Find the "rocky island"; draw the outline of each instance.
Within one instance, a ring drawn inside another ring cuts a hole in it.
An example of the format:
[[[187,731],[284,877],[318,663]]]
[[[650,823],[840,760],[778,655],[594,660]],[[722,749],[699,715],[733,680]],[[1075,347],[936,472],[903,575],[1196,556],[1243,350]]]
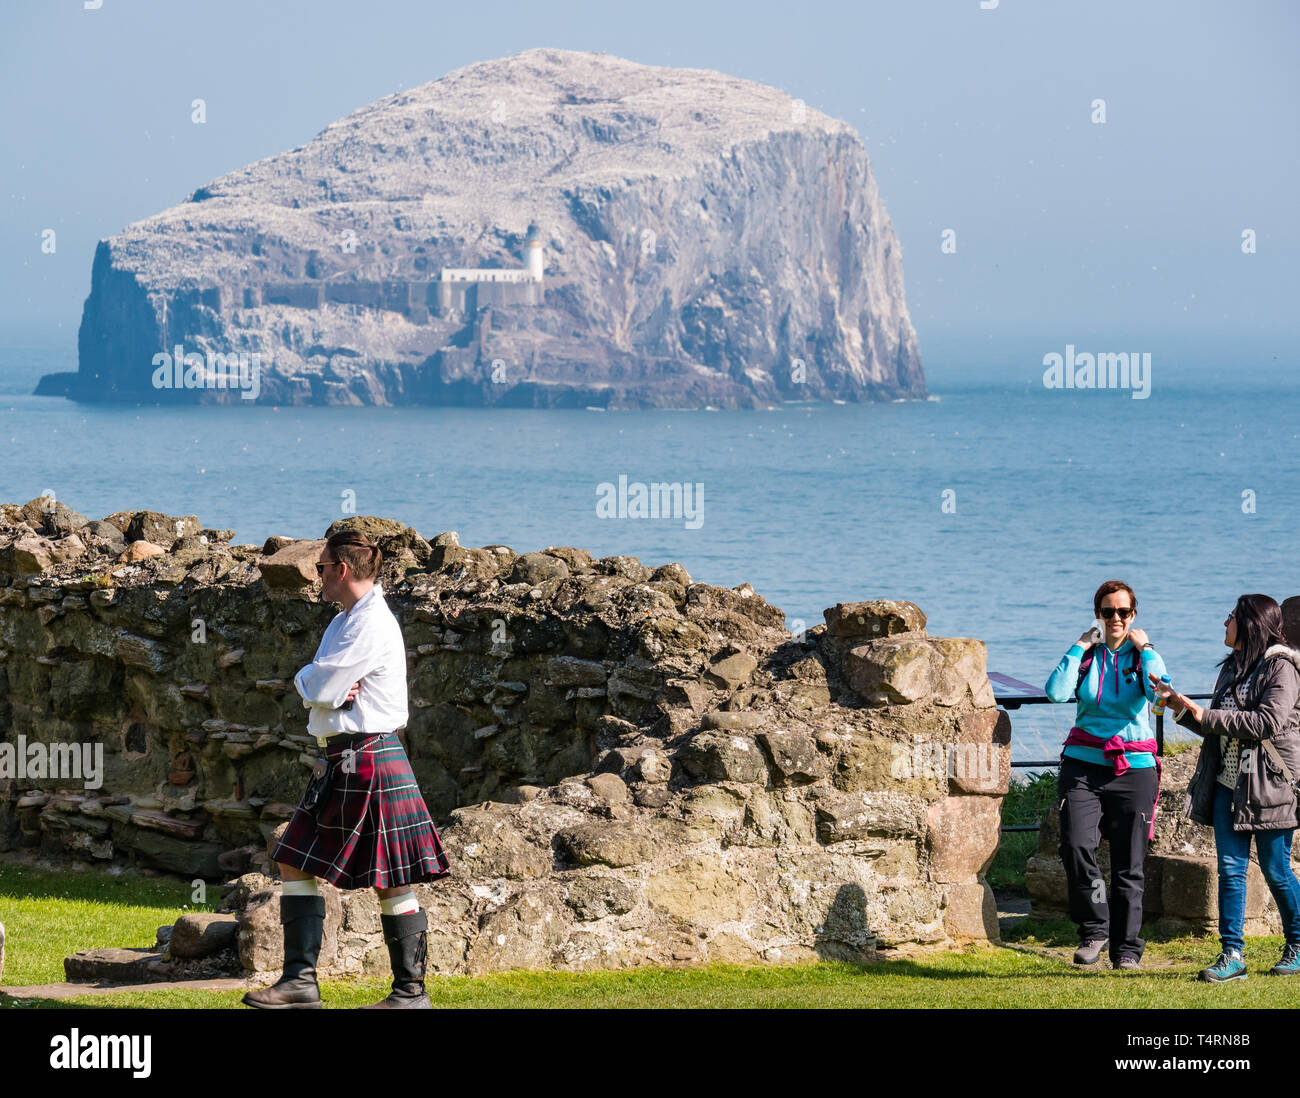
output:
[[[305,144],[204,184],[185,201],[98,243],[79,335],[79,369],[44,377],[36,392],[88,401],[302,404],[440,404],[551,407],[771,407],[783,401],[921,398],[927,395],[917,343],[904,298],[900,247],[855,129],[778,90],[711,71],[646,66],[603,54],[535,48],[505,59],[474,64],[415,89],[394,94],[338,120]]]

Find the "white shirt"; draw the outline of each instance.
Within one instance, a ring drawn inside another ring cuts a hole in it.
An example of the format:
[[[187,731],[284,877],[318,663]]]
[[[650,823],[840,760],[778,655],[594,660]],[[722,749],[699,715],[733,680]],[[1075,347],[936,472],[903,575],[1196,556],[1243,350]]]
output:
[[[391,732],[406,725],[408,717],[406,662],[406,650],[400,627],[384,599],[382,586],[376,582],[350,610],[340,611],[326,629],[312,663],[298,671],[293,681],[309,712],[308,733],[317,736],[362,732],[377,734]],[[340,709],[352,685],[360,680],[361,688],[351,710]]]

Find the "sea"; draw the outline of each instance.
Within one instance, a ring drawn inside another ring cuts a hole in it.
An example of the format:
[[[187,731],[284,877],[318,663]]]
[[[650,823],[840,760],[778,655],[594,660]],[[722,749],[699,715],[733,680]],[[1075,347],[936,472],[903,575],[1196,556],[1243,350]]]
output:
[[[1070,644],[1092,624],[1092,593],[1103,580],[1121,578],[1138,593],[1137,626],[1146,630],[1183,692],[1208,692],[1224,654],[1222,622],[1240,594],[1300,595],[1300,403],[1290,371],[1165,368],[1144,400],[1125,390],[1047,390],[1040,366],[1002,372],[943,370],[928,400],[867,404],[797,403],[771,411],[632,411],[435,408],[90,405],[30,394],[41,373],[76,369],[75,350],[0,350],[0,500],[22,503],[47,491],[90,518],[140,508],[198,516],[207,527],[234,529],[236,543],[260,543],[271,534],[319,538],[331,522],[350,513],[398,518],[428,536],[454,529],[464,545],[506,544],[519,553],[560,545],[683,565],[695,580],[731,587],[746,583],[784,613],[790,629],[811,628],[836,601],[909,599],[924,609],[931,634],[981,638],[988,646],[988,668],[1040,687]],[[1073,706],[1032,705],[1013,711],[1013,759],[1054,759],[1072,722]],[[677,484],[683,506],[653,517],[637,512],[637,485]]]

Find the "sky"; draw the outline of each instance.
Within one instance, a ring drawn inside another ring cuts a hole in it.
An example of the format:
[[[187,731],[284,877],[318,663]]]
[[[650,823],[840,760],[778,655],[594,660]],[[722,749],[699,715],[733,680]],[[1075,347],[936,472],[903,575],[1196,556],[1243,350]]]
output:
[[[901,243],[907,300],[930,383],[1016,370],[1052,351],[1140,349],[1188,370],[1289,369],[1295,364],[1300,132],[1300,4],[1277,0],[1210,2],[1155,0],[855,0],[851,3],[511,3],[453,5],[420,0],[98,0],[4,0],[0,28],[0,348],[74,349],[96,241],[183,199],[212,178],[304,143],[334,120],[377,98],[433,80],[455,68],[537,47],[602,51],[647,64],[713,69],[778,87],[858,129]],[[206,123],[191,123],[191,101],[206,100]],[[1254,253],[1242,252],[1246,231],[1254,233]],[[948,229],[957,250],[941,250]],[[54,229],[54,253],[41,249]]]

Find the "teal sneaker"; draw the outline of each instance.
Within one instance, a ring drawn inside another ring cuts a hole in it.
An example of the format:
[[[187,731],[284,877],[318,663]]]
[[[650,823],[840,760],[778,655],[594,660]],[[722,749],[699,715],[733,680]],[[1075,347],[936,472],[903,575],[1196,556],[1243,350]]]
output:
[[[1234,950],[1224,950],[1220,954],[1215,963],[1208,968],[1200,971],[1199,980],[1207,982],[1224,982],[1240,979],[1247,979],[1248,975],[1242,954]]]
[[[1269,971],[1272,975],[1289,975],[1300,973],[1300,943],[1286,943],[1281,958]]]

